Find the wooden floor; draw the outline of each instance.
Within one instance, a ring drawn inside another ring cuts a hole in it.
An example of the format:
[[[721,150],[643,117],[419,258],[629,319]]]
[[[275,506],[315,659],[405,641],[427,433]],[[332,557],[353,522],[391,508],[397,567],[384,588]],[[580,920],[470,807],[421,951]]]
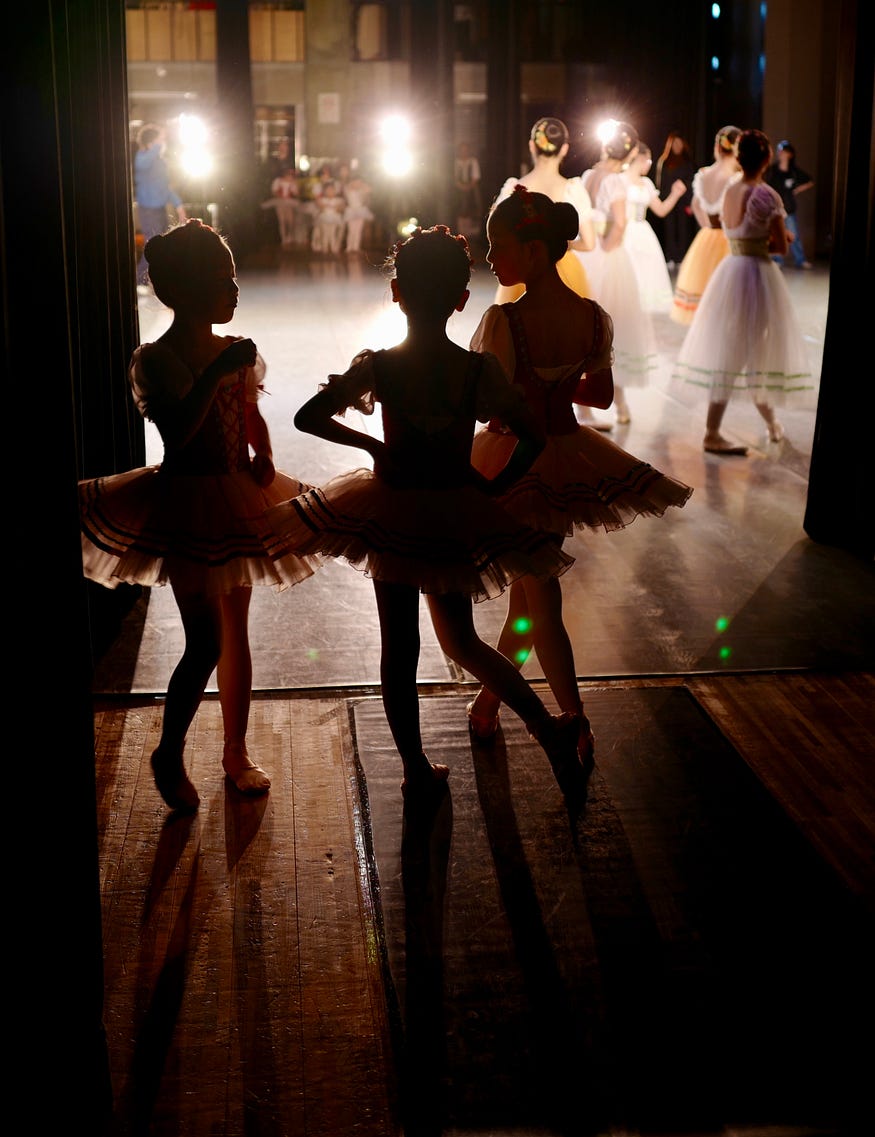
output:
[[[105,1020],[115,1103],[111,1137],[203,1137],[388,1135],[445,1132],[438,1123],[403,1127],[399,1080],[403,1078],[385,962],[380,895],[369,866],[370,819],[349,708],[372,692],[358,690],[321,695],[288,691],[257,695],[253,708],[251,741],[274,780],[269,798],[245,802],[224,784],[219,765],[222,732],[218,701],[208,698],[198,715],[186,753],[203,802],[195,818],[169,818],[152,784],[148,758],[160,734],[161,699],[98,699],[95,706],[100,853],[105,952]],[[861,908],[875,912],[875,788],[870,771],[875,748],[875,677],[868,673],[790,673],[602,682],[592,687],[682,686],[688,690],[779,802]],[[807,1127],[779,1130],[786,1137],[838,1131]],[[767,1132],[730,1127],[728,1119],[707,1134]]]

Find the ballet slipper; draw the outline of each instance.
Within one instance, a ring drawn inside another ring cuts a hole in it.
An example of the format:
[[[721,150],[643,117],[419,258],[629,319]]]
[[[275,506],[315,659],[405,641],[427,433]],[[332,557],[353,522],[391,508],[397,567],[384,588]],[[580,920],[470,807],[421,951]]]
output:
[[[775,420],[768,424],[768,434],[770,442],[775,443],[782,441],[785,436],[783,425],[777,420]]]
[[[498,712],[494,717],[477,715],[474,710],[476,700],[467,704],[466,711],[470,736],[473,741],[481,743],[492,741],[497,734],[500,725]]]
[[[430,762],[423,754],[424,766],[418,765],[416,772],[406,770],[404,779],[401,784],[402,794],[406,796],[416,794],[428,793],[445,788],[449,775],[449,767],[443,764]]]
[[[227,776],[238,792],[246,796],[259,796],[268,792],[272,783],[266,772],[249,758],[245,743],[225,743],[222,765]]]
[[[560,789],[568,801],[581,804],[586,798],[586,780],[592,767],[594,742],[588,720],[585,715],[565,712],[558,716],[551,716],[546,723],[533,728],[527,724],[530,734],[544,749]]]
[[[196,789],[189,779],[185,769],[181,750],[177,753],[167,751],[159,745],[151,755],[151,765],[156,786],[163,800],[173,810],[183,812],[195,812],[199,805],[199,796]]]
[[[748,452],[748,447],[741,445],[732,443],[726,439],[720,437],[713,440],[704,442],[703,446],[705,453],[710,453],[727,456],[735,455],[746,456]]]

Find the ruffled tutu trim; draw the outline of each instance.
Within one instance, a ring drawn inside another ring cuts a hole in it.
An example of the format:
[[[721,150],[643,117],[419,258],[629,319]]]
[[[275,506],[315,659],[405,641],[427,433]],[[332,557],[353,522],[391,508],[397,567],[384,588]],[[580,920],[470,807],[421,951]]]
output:
[[[597,431],[582,425],[575,433],[549,436],[544,450],[527,473],[500,499],[503,506],[522,524],[545,530],[564,537],[572,534],[575,529],[603,529],[609,532],[624,528],[639,516],[662,516],[669,507],[683,507],[693,492],[692,488],[664,474],[627,452]],[[473,441],[472,464],[487,478],[494,477],[505,465],[516,443],[515,435],[497,433],[485,429],[477,432]]]
[[[309,489],[308,485],[278,471],[270,487],[260,488],[248,472],[188,477],[165,474],[158,465],[79,482],[79,496],[83,571],[87,578],[111,589],[122,583],[156,586],[165,585],[172,574],[175,585],[217,596],[239,586],[269,585],[281,591],[311,576],[322,563],[316,557],[300,556],[290,549],[276,555],[273,536],[264,516],[269,507]]]
[[[267,521],[279,535],[277,551],[291,550],[342,559],[375,580],[413,586],[425,594],[464,593],[477,602],[497,597],[516,580],[528,575],[543,580],[560,575],[574,562],[553,535],[521,525],[495,501],[474,488],[399,488],[387,485],[370,470],[358,468],[269,511]]]

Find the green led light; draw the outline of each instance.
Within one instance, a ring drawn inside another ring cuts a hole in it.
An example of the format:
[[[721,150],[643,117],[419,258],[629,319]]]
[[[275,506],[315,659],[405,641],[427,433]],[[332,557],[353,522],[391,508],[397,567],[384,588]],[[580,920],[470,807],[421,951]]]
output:
[[[724,632],[728,628],[730,620],[726,617],[719,617],[715,622],[715,628],[718,633]]]
[[[719,652],[719,656],[721,660],[728,660],[732,653],[732,649],[728,646],[723,646]]]
[[[308,649],[306,655],[308,660],[313,661],[317,661],[319,657],[319,653],[318,649],[312,648]]]
[[[528,617],[520,617],[515,619],[512,626],[515,633],[519,635],[523,635],[528,633],[531,631],[532,623]]]
[[[514,658],[517,663],[521,665],[525,663],[528,657],[529,653],[528,649],[522,649],[516,653]]]

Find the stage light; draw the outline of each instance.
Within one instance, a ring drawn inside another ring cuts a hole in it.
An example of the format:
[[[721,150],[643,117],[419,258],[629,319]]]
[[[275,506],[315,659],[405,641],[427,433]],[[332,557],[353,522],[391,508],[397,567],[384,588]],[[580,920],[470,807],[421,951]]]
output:
[[[209,133],[204,121],[195,115],[180,114],[178,121],[178,135],[180,146],[180,165],[185,174],[192,178],[204,178],[213,170],[214,162],[208,148]]]
[[[615,135],[618,125],[618,120],[611,118],[600,123],[596,131],[597,138],[599,139],[600,143],[604,144]]]
[[[378,134],[384,144],[391,147],[406,146],[412,138],[412,124],[408,116],[398,113],[390,113],[381,120],[378,127]]]
[[[379,123],[377,131],[382,148],[381,165],[385,173],[393,178],[405,178],[413,169],[413,155],[410,148],[410,143],[413,133],[411,120],[405,115],[398,113],[387,114]]]
[[[398,178],[404,177],[410,173],[413,164],[412,157],[409,151],[390,151],[383,155],[382,160],[382,166],[385,173],[392,177]]]

